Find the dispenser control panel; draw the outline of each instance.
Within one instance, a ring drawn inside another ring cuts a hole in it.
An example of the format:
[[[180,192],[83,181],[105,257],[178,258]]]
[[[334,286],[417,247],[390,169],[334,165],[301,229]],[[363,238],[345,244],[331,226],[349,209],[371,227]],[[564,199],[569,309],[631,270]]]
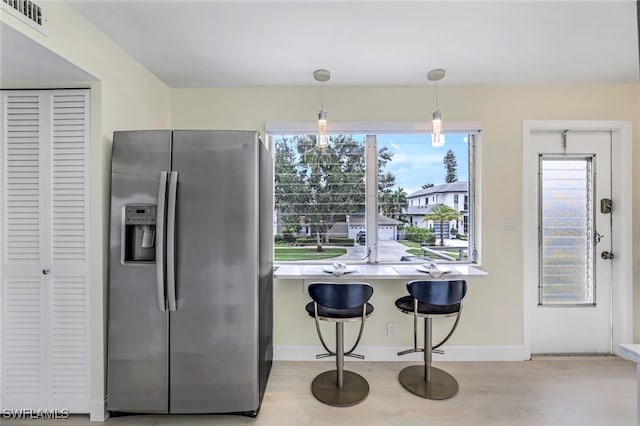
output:
[[[122,263],[153,263],[155,259],[156,212],[158,206],[150,204],[129,204],[124,206],[124,218],[122,238]]]
[[[156,205],[141,205],[137,206],[133,205],[127,205],[125,212],[125,225],[156,225]]]

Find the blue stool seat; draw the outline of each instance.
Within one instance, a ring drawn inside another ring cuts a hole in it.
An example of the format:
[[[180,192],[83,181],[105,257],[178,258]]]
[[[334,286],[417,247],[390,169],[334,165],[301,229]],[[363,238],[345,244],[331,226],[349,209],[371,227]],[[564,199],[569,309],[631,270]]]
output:
[[[460,303],[449,305],[436,305],[428,304],[418,301],[418,314],[429,315],[436,315],[456,313],[460,310]],[[415,300],[413,296],[405,296],[396,300],[395,304],[398,309],[407,314],[413,314]]]
[[[354,405],[365,399],[369,391],[369,385],[363,377],[353,372],[344,370],[344,357],[348,356],[363,359],[364,357],[353,352],[361,338],[366,318],[373,312],[374,308],[368,301],[373,293],[373,289],[368,283],[311,283],[308,288],[312,300],[305,307],[308,314],[315,319],[316,329],[322,345],[327,352],[316,356],[316,358],[331,356],[336,356],[336,370],[326,371],[314,378],[311,387],[313,395],[322,402],[334,406],[344,407]],[[360,330],[356,341],[350,350],[344,352],[344,322],[361,321]],[[336,352],[331,351],[323,338],[319,324],[320,320],[336,322]]]
[[[407,283],[408,296],[404,296],[396,300],[395,305],[403,313],[413,315],[414,321],[414,348],[399,352],[398,355],[403,355],[414,352],[424,352],[424,365],[412,366],[407,367],[400,372],[399,377],[400,383],[409,391],[424,398],[435,399],[447,399],[456,395],[459,388],[456,379],[447,372],[431,366],[433,352],[450,338],[459,323],[462,309],[462,300],[465,296],[467,291],[467,283],[463,280],[444,280],[430,281],[420,280]],[[432,337],[432,318],[457,317],[445,339],[433,346]],[[417,318],[424,318],[424,348],[417,348]]]
[[[362,306],[346,309],[340,309],[325,307],[327,306],[318,305],[318,314],[321,319],[360,319],[362,316]],[[306,310],[311,317],[315,317],[314,308],[314,302],[309,302],[305,307]],[[374,309],[372,305],[366,302],[366,315],[368,316],[372,313]]]

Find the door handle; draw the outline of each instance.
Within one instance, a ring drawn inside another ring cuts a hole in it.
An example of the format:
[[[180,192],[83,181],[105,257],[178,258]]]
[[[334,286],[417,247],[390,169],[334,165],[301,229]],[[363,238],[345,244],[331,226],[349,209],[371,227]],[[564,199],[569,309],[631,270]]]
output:
[[[159,311],[166,311],[165,280],[165,232],[165,206],[167,183],[167,171],[161,171],[160,176],[158,194],[156,233],[156,272],[157,300]]]
[[[50,270],[49,268],[45,268],[43,269],[42,270],[42,274],[45,275],[49,274]]]
[[[171,171],[169,174],[169,183],[167,205],[166,252],[166,264],[167,302],[169,311],[176,311],[177,308],[176,303],[175,264],[175,255],[176,249],[175,244],[176,204],[178,175],[178,171]]]
[[[601,258],[605,260],[610,260],[614,259],[614,255],[612,252],[604,251],[601,254]]]

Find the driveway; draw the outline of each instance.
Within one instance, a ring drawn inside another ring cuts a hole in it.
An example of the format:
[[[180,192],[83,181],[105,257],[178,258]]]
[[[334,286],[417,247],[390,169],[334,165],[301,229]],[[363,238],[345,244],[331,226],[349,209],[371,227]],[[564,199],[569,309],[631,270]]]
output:
[[[410,254],[407,253],[408,247],[396,241],[390,241],[379,241],[378,245],[379,255],[379,261],[400,261],[401,257]],[[347,253],[341,256],[331,259],[336,260],[356,260],[360,261],[364,260],[365,254],[365,245],[356,244],[354,247],[346,247]]]

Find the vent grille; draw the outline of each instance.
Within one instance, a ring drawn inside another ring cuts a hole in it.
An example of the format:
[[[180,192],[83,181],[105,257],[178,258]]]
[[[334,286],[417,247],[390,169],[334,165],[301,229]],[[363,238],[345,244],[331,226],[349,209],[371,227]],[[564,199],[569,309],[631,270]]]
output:
[[[11,8],[18,12],[26,18],[40,26],[43,24],[42,8],[32,1],[28,0],[3,0],[3,2]]]

